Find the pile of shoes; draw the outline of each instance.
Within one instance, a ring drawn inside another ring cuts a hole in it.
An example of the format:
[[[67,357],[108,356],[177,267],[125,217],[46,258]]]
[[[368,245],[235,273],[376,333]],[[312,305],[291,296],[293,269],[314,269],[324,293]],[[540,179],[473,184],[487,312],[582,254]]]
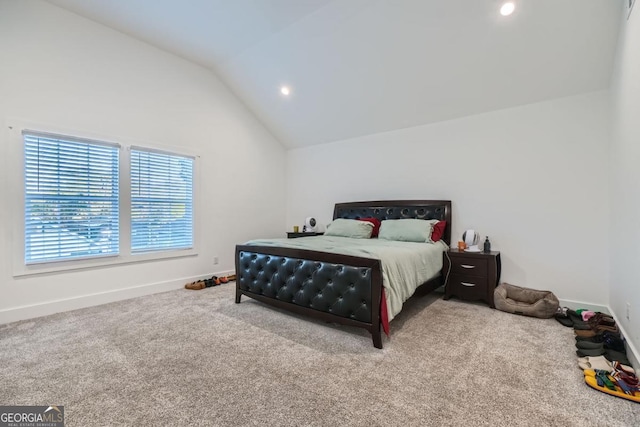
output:
[[[215,275],[208,279],[200,280],[190,283],[185,285],[185,289],[194,290],[199,290],[210,287],[215,286],[232,281],[236,279],[236,274],[232,275],[219,277],[215,276]]]
[[[640,403],[640,387],[638,378],[627,357],[624,340],[613,317],[607,314],[585,310],[572,310],[561,306],[555,316],[556,320],[565,326],[574,328],[578,366],[584,371],[585,381],[588,385],[602,392],[634,401]]]

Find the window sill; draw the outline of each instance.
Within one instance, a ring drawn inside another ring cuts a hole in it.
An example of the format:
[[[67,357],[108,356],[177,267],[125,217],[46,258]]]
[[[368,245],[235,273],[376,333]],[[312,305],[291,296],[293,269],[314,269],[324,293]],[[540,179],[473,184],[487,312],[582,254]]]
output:
[[[130,264],[134,264],[197,256],[198,252],[194,249],[188,249],[186,250],[179,250],[156,252],[142,253],[133,255],[122,255],[97,258],[42,263],[27,265],[18,265],[14,266],[13,277],[25,277],[68,272],[82,270],[98,269]]]

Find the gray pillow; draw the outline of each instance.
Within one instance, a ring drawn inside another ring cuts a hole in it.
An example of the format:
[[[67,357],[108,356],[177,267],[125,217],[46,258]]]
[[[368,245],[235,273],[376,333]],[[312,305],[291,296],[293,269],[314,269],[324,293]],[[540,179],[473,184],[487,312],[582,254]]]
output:
[[[439,220],[405,219],[397,219],[395,220],[384,220],[382,221],[378,237],[379,239],[412,242],[426,242],[433,243],[431,236],[434,224],[436,224]]]
[[[371,237],[373,226],[370,222],[361,221],[352,219],[344,219],[338,218],[329,224],[324,234],[326,236],[332,236],[356,238],[367,239]]]

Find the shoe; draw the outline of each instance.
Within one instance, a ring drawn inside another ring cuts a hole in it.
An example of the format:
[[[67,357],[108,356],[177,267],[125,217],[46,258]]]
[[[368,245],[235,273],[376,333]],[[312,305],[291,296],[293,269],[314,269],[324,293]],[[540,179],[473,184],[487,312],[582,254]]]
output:
[[[614,370],[623,372],[624,373],[628,375],[632,375],[636,376],[636,371],[630,366],[622,364],[619,362],[613,362],[613,366]]]
[[[603,313],[598,312],[593,316],[589,318],[588,323],[593,326],[601,325],[610,326],[615,326],[616,323],[614,319],[610,316]]]
[[[567,313],[566,313],[568,309],[565,307],[559,307],[557,311],[554,315],[554,318],[560,323],[564,326],[569,327],[573,327],[573,321],[568,317]]]
[[[592,329],[589,323],[582,320],[582,316],[580,314],[573,310],[569,309],[567,309],[566,313],[568,318],[572,321],[573,325],[573,328],[577,330],[588,330]]]
[[[590,356],[592,357],[605,355],[606,350],[605,352],[604,348],[600,347],[601,348],[589,349],[577,349],[576,353],[578,357],[585,357]]]
[[[227,277],[225,276],[219,278],[221,284],[222,283],[228,283],[229,281]]]
[[[586,370],[605,370],[609,372],[614,372],[613,364],[603,356],[597,356],[595,357],[584,357],[578,359],[578,365],[581,369]]]
[[[601,332],[600,334],[596,334],[590,337],[576,335],[575,338],[576,342],[581,341],[586,341],[596,343],[602,343],[604,340],[604,336]]]
[[[198,280],[198,281],[190,283],[185,285],[185,289],[194,290],[200,290],[206,288],[205,281],[201,280]]]
[[[605,350],[603,354],[606,359],[612,362],[616,362],[616,361],[624,365],[630,365],[630,362],[625,353],[612,350]]]
[[[206,287],[210,287],[215,286],[219,284],[217,276],[213,276],[209,279],[207,279],[205,280],[206,284]]]
[[[624,340],[618,335],[613,334],[608,332],[603,332],[603,344],[605,348],[626,353],[626,349],[625,347]]]
[[[586,340],[581,340],[576,342],[576,348],[581,349],[599,349],[604,351],[604,345],[601,341],[600,343]]]
[[[574,333],[576,336],[590,338],[595,336],[599,334],[595,331],[590,329],[588,330],[580,330],[574,329]]]

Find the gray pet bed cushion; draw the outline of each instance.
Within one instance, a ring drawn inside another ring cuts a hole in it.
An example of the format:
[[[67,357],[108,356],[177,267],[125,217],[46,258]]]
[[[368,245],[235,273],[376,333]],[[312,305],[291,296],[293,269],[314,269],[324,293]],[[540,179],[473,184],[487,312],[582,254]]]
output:
[[[556,296],[550,291],[544,291],[520,287],[506,283],[502,283],[494,290],[494,302],[496,309],[514,314],[518,314],[541,318],[550,318],[555,314],[559,306],[559,302]]]

